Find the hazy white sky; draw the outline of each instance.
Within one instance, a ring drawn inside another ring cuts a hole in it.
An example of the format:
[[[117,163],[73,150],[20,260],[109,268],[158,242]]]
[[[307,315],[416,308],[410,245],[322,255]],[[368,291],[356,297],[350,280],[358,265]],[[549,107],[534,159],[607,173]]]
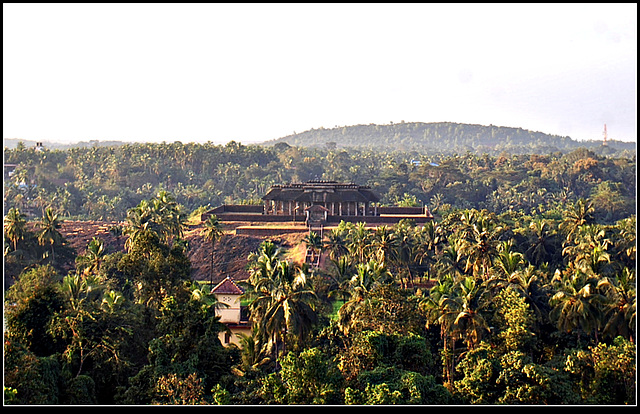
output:
[[[636,141],[637,69],[637,4],[151,4],[3,4],[3,137],[65,142],[92,140],[226,142],[233,140],[249,143],[273,139],[313,128],[388,122],[454,122],[517,127],[580,139],[601,139],[605,122],[611,139]]]

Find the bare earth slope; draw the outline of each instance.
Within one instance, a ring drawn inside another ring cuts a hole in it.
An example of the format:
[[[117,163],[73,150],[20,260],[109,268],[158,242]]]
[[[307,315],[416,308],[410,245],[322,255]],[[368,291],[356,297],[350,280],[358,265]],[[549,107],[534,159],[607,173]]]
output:
[[[213,276],[213,283],[215,284],[228,276],[235,280],[243,280],[248,278],[247,259],[250,253],[257,251],[261,242],[268,239],[281,246],[286,253],[285,258],[297,262],[303,261],[305,252],[302,241],[305,233],[297,233],[277,235],[266,237],[243,235],[236,235],[233,226],[228,226],[223,237],[214,245]],[[64,221],[60,229],[68,244],[79,254],[83,254],[92,237],[98,237],[104,241],[107,254],[123,250],[127,235],[118,236],[109,232],[109,228],[120,223],[95,221]],[[184,236],[189,246],[188,256],[192,265],[192,277],[196,280],[209,281],[211,276],[211,245],[202,237],[203,225],[191,225],[185,232]]]

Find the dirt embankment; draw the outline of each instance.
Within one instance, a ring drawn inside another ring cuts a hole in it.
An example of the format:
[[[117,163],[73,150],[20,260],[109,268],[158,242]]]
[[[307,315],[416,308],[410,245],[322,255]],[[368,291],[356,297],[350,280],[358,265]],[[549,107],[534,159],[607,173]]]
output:
[[[211,272],[211,244],[204,239],[202,225],[188,226],[184,236],[189,246],[188,256],[192,265],[192,277],[196,280],[209,281],[212,275],[214,284],[228,276],[235,280],[243,280],[248,278],[247,259],[250,253],[257,251],[261,242],[270,239],[285,250],[285,259],[300,263],[304,261],[306,250],[302,239],[306,233],[295,233],[265,236],[235,235],[235,225],[224,225],[225,234],[214,246],[213,269],[213,276]],[[74,249],[79,254],[83,254],[92,237],[97,237],[103,240],[106,252],[111,253],[123,250],[127,235],[118,235],[109,231],[112,226],[122,224],[115,222],[87,221],[64,221],[61,226],[60,231],[67,241],[68,245]]]
[[[59,230],[67,242],[68,246],[72,248],[79,254],[84,254],[88,244],[93,237],[101,239],[105,243],[105,252],[110,253],[124,249],[124,244],[126,239],[126,235],[117,235],[109,231],[110,228],[121,225],[123,223],[115,222],[93,221],[74,221],[64,220]]]
[[[212,276],[214,285],[228,276],[235,280],[243,280],[248,278],[249,274],[247,270],[247,259],[251,252],[256,252],[263,241],[269,239],[284,249],[286,259],[300,263],[304,260],[306,249],[301,241],[305,233],[274,235],[266,237],[236,234],[233,229],[227,230],[222,238],[214,244],[213,265],[213,276],[211,272],[211,244],[202,237],[202,226],[192,227],[185,235],[185,239],[189,242],[189,255],[192,265],[192,277],[196,280],[208,281]]]

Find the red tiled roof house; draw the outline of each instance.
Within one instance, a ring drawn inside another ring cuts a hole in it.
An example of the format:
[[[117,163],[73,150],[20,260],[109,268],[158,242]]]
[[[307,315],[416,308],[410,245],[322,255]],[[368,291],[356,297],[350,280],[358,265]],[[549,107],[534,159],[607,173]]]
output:
[[[211,292],[216,295],[217,300],[224,305],[216,309],[216,315],[220,316],[220,321],[229,328],[230,332],[221,332],[219,336],[222,344],[226,346],[232,343],[240,346],[237,334],[241,333],[247,335],[251,335],[251,326],[249,321],[243,315],[240,296],[245,292],[231,278],[227,277],[214,287]]]

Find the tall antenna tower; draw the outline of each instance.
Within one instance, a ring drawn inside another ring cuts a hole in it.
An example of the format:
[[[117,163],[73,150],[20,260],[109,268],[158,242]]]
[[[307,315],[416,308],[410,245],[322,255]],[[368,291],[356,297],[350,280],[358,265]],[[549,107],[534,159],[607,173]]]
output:
[[[604,124],[603,141],[603,146],[607,146],[607,131],[606,124]]]

